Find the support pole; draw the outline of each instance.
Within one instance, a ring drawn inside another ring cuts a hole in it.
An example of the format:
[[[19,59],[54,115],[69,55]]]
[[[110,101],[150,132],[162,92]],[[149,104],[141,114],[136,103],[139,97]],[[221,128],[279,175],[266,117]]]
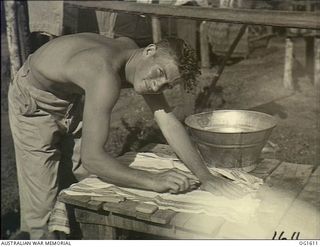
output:
[[[306,66],[307,72],[311,79],[311,80],[315,79],[313,78],[315,65],[314,64],[314,40],[315,38],[311,36],[307,36],[309,37],[305,37],[306,49],[305,60],[306,58]]]
[[[21,61],[22,65],[25,62],[31,51],[30,31],[29,26],[28,5],[27,1],[18,1],[16,2],[17,8],[17,23],[18,23],[17,27],[19,36],[18,36],[20,52]]]
[[[315,52],[314,69],[314,84],[318,91],[319,89],[320,91],[320,38],[318,37],[316,38],[315,39]]]
[[[224,70],[225,66],[227,62],[231,56],[245,32],[246,32],[248,25],[242,25],[238,32],[238,33],[236,37],[233,42],[229,48],[228,52],[227,52],[221,65],[220,65],[216,74],[212,80],[210,87],[209,86],[210,92],[214,89],[220,77]]]
[[[292,90],[293,88],[293,78],[292,74],[293,60],[293,42],[291,38],[286,38],[285,51],[285,56],[284,75],[283,81],[285,89],[289,89]]]
[[[200,48],[201,64],[201,68],[205,69],[211,67],[209,54],[210,54],[208,38],[207,37],[207,32],[206,21],[203,21],[200,26]]]
[[[176,20],[177,28],[177,37],[183,39],[186,43],[190,45],[191,48],[196,49],[197,47],[197,32],[198,26],[196,21],[195,20],[185,19],[178,19]]]
[[[22,65],[22,61],[20,55],[19,38],[17,22],[16,1],[6,1],[4,2],[5,8],[6,26],[8,45],[9,54],[10,60],[10,64],[11,78],[13,78],[18,71]]]
[[[155,42],[155,43],[161,40],[161,26],[159,18],[155,16],[152,16],[152,26],[153,38],[153,42]]]
[[[242,25],[236,37],[233,41],[226,54],[223,61],[222,62],[219,66],[217,73],[214,76],[209,86],[208,86],[204,88],[204,92],[200,94],[199,95],[196,100],[196,105],[201,108],[205,107],[206,106],[210,106],[210,102],[209,99],[216,86],[219,79],[224,70],[226,64],[236,47],[245,32],[247,28],[247,25],[243,24],[245,25]]]

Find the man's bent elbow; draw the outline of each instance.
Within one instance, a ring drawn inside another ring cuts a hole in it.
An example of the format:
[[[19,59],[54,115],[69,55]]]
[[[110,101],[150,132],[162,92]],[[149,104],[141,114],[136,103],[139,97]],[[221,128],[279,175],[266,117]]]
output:
[[[94,169],[94,161],[92,159],[88,158],[82,158],[81,161],[82,161],[82,165],[89,173],[97,175],[96,174],[96,169]]]
[[[100,169],[99,170],[97,163],[98,162],[96,158],[93,156],[85,153],[81,155],[82,166],[91,173],[97,175],[97,171],[98,173]]]
[[[81,155],[81,159],[83,167],[89,171],[91,173],[97,175],[101,175],[102,171],[103,171],[107,168],[105,167],[108,166],[111,164],[112,164],[112,157],[107,154],[104,150],[101,150],[101,152],[82,152]]]

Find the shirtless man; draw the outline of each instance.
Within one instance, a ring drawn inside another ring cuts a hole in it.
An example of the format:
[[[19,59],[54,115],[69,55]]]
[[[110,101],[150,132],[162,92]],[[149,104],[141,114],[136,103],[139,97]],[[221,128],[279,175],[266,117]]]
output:
[[[234,196],[240,192],[238,188],[229,182],[211,175],[190,140],[185,129],[172,113],[161,91],[196,76],[197,68],[193,53],[182,40],[174,39],[159,42],[140,49],[130,38],[109,39],[98,34],[83,33],[58,37],[47,43],[30,56],[10,85],[9,94],[9,108],[10,124],[14,140],[18,175],[21,215],[21,231],[29,232],[32,239],[45,238],[48,230],[48,221],[58,193],[59,177],[62,181],[58,167],[63,165],[66,156],[72,160],[72,170],[78,180],[93,173],[103,180],[121,186],[163,192],[179,193],[190,189],[190,181],[184,173],[174,170],[156,174],[131,168],[119,162],[106,152],[105,145],[108,138],[111,112],[119,97],[121,89],[125,83],[131,84],[136,92],[142,95],[154,114],[155,119],[167,141],[185,164],[200,180],[202,188],[213,193]],[[82,107],[81,95],[85,95],[84,107]],[[72,143],[72,150],[64,144]]]

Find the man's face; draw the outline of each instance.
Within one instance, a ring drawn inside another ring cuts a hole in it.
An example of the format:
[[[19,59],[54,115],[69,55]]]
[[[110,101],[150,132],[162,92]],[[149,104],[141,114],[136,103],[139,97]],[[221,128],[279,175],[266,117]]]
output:
[[[169,58],[169,56],[161,55],[156,57],[152,56],[145,57],[139,64],[136,68],[136,73],[134,79],[134,88],[137,93],[142,94],[157,94],[168,88],[171,88],[180,82],[181,82],[180,74],[178,68],[173,59]]]

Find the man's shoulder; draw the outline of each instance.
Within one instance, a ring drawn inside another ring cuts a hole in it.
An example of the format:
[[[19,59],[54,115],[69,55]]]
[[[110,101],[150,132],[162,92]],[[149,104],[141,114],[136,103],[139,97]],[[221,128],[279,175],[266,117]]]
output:
[[[117,41],[122,42],[125,46],[126,44],[127,48],[134,49],[139,48],[135,41],[132,39],[128,37],[122,36],[123,37],[119,37],[114,40]]]
[[[92,47],[88,49],[80,50],[72,54],[69,58],[68,64],[76,67],[85,69],[86,68],[94,71],[98,69],[104,68],[104,69],[108,67],[108,64],[110,67],[110,60],[111,62],[113,57],[112,52],[113,54],[112,50],[109,49],[104,46],[95,46],[97,47]]]
[[[101,83],[105,86],[116,83],[118,79],[118,74],[114,71],[113,67],[112,56],[109,52],[104,49],[100,49],[98,47],[90,49],[81,51],[73,55],[68,62],[65,71],[67,78],[71,81],[76,82],[84,88],[88,89],[88,85],[97,85]]]

